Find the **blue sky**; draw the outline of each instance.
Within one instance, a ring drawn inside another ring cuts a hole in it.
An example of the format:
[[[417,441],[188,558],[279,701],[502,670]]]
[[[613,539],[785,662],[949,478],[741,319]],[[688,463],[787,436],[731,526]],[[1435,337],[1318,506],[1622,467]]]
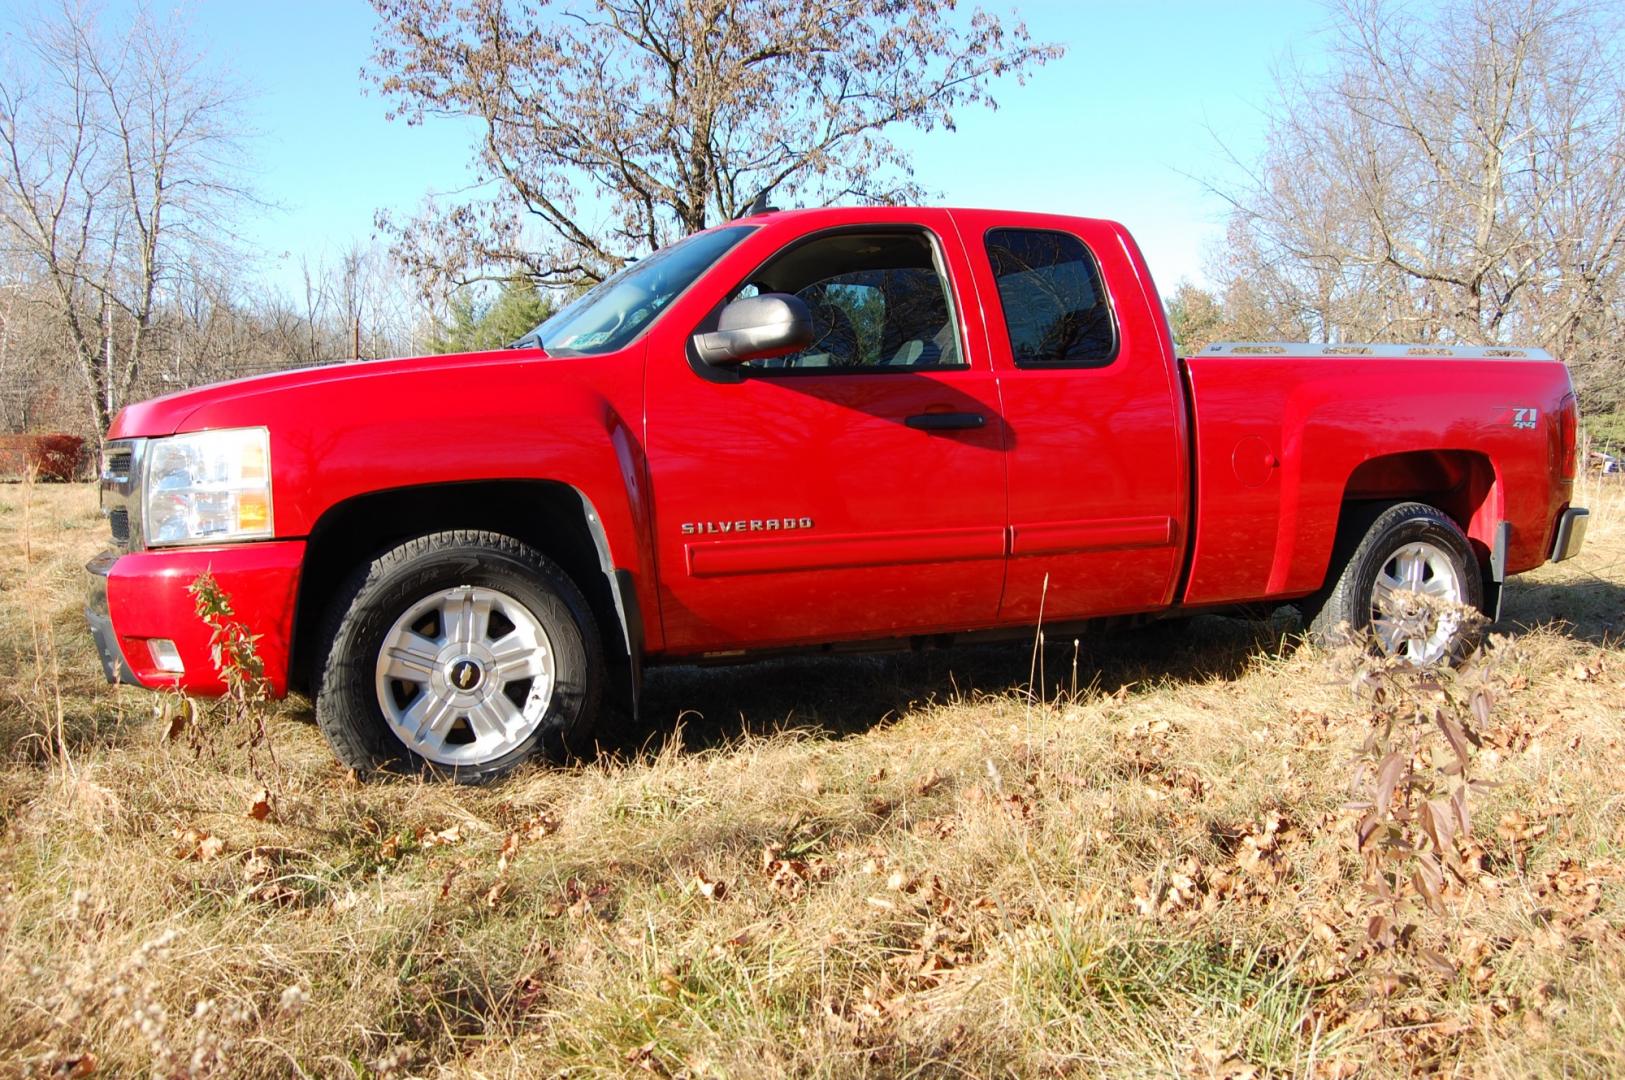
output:
[[[1259,147],[1274,65],[1289,57],[1312,64],[1324,38],[1328,15],[1318,3],[1179,0],[1110,3],[1048,0],[1013,6],[1037,39],[1064,43],[1069,51],[1019,87],[1011,80],[995,86],[1000,110],[963,112],[954,133],[894,132],[895,141],[914,152],[918,178],[947,204],[1061,211],[1120,219],[1138,235],[1160,285],[1168,290],[1182,277],[1200,281],[1204,252],[1222,232],[1223,205],[1192,178],[1228,174],[1218,138],[1247,158]],[[249,145],[253,184],[273,208],[253,211],[241,222],[244,238],[267,253],[258,270],[274,287],[292,290],[298,256],[333,257],[353,240],[369,238],[376,209],[410,212],[428,192],[451,192],[469,183],[469,128],[448,122],[412,127],[385,119],[386,102],[360,77],[370,53],[374,13],[362,0],[198,0],[187,8],[198,47],[253,92],[245,111],[258,135]],[[983,6],[1002,13],[1013,5],[994,1]]]

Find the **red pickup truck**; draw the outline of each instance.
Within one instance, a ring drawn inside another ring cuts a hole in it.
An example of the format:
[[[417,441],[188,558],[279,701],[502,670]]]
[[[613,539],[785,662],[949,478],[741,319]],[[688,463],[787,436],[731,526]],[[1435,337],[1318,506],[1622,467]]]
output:
[[[1410,346],[1218,345],[1182,360],[1142,255],[1123,226],[1099,219],[976,210],[843,208],[763,213],[704,231],[626,267],[505,350],[290,371],[171,395],[125,408],[109,433],[100,488],[116,547],[91,564],[90,623],[110,679],[209,694],[222,684],[186,585],[211,572],[254,633],[274,691],[305,690],[338,757],[361,772],[392,765],[478,781],[536,754],[590,745],[594,720],[610,695],[634,703],[645,664],[798,650],[936,644],[1033,627],[1297,602],[1313,632],[1369,625],[1382,648],[1422,664],[1448,659],[1465,634],[1437,597],[1494,610],[1506,576],[1576,552],[1587,514],[1572,505],[1577,413],[1566,368],[1535,349]]]

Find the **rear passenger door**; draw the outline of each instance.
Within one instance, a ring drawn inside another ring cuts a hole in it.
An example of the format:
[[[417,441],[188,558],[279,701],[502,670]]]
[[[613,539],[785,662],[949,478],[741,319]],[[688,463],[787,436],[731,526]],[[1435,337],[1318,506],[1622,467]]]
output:
[[[954,212],[978,278],[1007,429],[1010,551],[999,621],[1023,623],[1153,610],[1170,603],[1179,573],[1188,498],[1183,406],[1172,350],[1145,265],[1127,232],[1109,222],[973,212]]]

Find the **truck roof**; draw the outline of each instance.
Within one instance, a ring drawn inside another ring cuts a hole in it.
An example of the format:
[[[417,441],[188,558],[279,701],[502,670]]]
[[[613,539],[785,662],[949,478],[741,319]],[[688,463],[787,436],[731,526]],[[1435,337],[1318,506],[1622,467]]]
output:
[[[759,223],[763,224],[788,222],[794,220],[827,225],[854,224],[892,218],[904,219],[922,212],[995,214],[1013,221],[1034,223],[1067,221],[1099,223],[1121,228],[1120,224],[1111,220],[1080,215],[983,207],[927,206],[829,206],[768,210],[753,214],[747,214],[723,224]]]

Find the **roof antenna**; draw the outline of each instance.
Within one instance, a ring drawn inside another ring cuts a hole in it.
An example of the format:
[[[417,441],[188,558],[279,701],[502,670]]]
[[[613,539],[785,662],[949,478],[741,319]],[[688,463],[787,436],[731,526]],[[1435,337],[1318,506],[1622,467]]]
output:
[[[765,213],[776,211],[781,208],[769,205],[768,198],[772,185],[760,191],[742,217],[750,217]]]

